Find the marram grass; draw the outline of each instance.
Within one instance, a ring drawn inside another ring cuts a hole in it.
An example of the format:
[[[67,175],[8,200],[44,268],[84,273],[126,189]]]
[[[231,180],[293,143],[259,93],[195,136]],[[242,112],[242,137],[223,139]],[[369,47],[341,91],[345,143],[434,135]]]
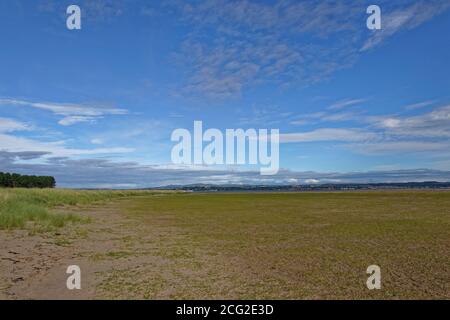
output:
[[[133,191],[79,190],[57,189],[6,189],[0,188],[0,230],[25,229],[31,228],[41,230],[50,230],[55,228],[62,227],[68,223],[81,222],[87,220],[77,215],[58,212],[54,209],[58,207],[67,206],[87,205],[95,202],[112,200],[121,197],[143,195],[153,193],[149,191]]]

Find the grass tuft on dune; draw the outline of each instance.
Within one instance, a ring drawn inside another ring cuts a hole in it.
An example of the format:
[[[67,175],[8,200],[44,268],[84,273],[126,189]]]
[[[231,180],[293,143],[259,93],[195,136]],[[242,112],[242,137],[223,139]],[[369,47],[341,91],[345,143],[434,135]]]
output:
[[[68,223],[79,222],[86,220],[77,215],[57,212],[53,209],[60,207],[69,206],[87,205],[102,201],[108,201],[123,197],[146,195],[155,193],[151,191],[121,191],[99,190],[79,190],[57,189],[0,189],[0,230],[6,230],[36,228],[43,230],[50,230],[56,228],[62,227]]]

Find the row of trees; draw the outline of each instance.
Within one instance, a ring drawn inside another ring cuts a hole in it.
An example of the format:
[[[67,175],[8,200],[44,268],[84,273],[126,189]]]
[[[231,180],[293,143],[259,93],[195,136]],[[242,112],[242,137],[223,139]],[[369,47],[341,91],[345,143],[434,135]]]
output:
[[[55,178],[51,176],[34,176],[22,175],[14,173],[10,174],[11,173],[6,173],[0,172],[0,187],[19,188],[54,188],[56,184]]]

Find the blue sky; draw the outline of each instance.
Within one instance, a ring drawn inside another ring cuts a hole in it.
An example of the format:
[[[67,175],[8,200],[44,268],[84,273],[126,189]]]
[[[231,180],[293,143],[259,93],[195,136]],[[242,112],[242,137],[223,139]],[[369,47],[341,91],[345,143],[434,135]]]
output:
[[[54,174],[61,187],[116,187],[120,188],[192,183],[295,183],[450,180],[450,41],[450,1],[154,1],[123,0],[124,1],[1,1],[0,11],[0,171],[13,171],[28,174]],[[263,177],[248,167],[176,168],[171,163],[171,132],[178,127],[192,129],[194,120],[201,120],[207,128],[278,128],[281,134],[280,161],[282,169],[277,176]],[[366,7],[371,4],[380,5],[382,12],[382,31],[372,31],[366,28]],[[66,29],[66,7],[77,3],[82,9],[82,30]]]

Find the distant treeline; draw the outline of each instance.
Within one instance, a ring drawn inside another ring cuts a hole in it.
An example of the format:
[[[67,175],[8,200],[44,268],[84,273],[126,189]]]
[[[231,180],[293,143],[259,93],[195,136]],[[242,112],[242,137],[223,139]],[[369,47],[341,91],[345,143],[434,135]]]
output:
[[[0,187],[15,188],[54,188],[56,184],[55,178],[51,176],[34,176],[22,175],[14,173],[10,174],[11,173],[6,173],[0,172]]]

